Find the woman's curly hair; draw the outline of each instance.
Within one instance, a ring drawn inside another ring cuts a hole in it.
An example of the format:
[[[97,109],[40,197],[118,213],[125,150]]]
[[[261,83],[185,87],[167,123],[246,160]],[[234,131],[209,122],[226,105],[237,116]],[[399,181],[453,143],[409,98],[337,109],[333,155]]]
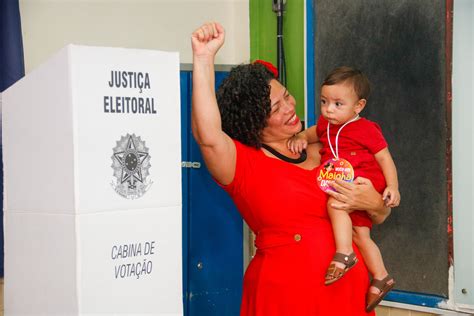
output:
[[[274,74],[263,65],[259,63],[240,65],[232,69],[229,75],[222,83],[218,89],[217,94],[217,100],[221,114],[222,126],[223,131],[232,138],[237,140],[244,144],[257,148],[261,148],[261,142],[260,138],[262,130],[266,127],[268,118],[271,112],[270,89],[270,83],[271,79],[275,79]]]

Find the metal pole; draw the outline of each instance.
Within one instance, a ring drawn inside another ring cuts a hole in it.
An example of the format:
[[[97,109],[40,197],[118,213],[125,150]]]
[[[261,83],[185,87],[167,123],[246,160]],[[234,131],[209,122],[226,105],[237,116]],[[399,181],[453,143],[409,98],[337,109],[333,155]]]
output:
[[[283,42],[283,13],[285,10],[286,0],[273,0],[273,4],[272,7],[273,11],[277,14],[277,60],[278,76],[278,80],[284,85],[286,85],[286,71]]]

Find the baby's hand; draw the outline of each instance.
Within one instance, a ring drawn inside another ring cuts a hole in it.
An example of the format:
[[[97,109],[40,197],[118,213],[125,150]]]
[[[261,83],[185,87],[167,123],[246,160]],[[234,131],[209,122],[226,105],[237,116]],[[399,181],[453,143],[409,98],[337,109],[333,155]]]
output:
[[[297,134],[296,134],[288,140],[287,145],[288,149],[293,153],[301,153],[305,148],[306,150],[307,146],[308,142],[306,137],[301,133]]]
[[[387,207],[396,207],[399,205],[400,201],[400,194],[397,188],[388,186],[384,191],[383,194],[383,198]]]

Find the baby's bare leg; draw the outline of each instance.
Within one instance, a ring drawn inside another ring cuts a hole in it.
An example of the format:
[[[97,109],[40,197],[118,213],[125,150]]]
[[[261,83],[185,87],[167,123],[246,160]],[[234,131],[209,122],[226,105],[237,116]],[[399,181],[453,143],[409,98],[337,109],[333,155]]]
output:
[[[345,254],[349,255],[353,252],[352,243],[352,222],[348,213],[344,211],[334,209],[329,205],[335,200],[331,197],[330,197],[327,204],[328,212],[332,224],[334,237],[335,237],[336,251]],[[342,269],[344,266],[342,263]]]
[[[381,280],[385,278],[388,274],[383,261],[381,253],[378,247],[375,243],[370,236],[370,229],[367,227],[357,226],[353,226],[353,238],[354,242],[358,247],[363,257],[369,271],[375,279]],[[371,287],[370,291],[375,293],[379,292],[378,288]]]

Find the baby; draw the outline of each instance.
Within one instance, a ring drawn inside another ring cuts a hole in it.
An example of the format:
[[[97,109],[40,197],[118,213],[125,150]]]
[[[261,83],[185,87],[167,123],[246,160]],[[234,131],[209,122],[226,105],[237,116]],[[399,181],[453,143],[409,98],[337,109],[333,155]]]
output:
[[[361,71],[348,67],[340,67],[333,70],[326,78],[321,86],[321,96],[320,100],[321,112],[317,125],[311,127],[295,135],[288,143],[288,148],[293,152],[300,152],[306,148],[307,144],[319,141],[324,146],[321,150],[321,165],[327,165],[332,158],[348,160],[354,169],[355,177],[361,176],[370,179],[377,191],[381,192],[387,208],[399,206],[400,198],[398,187],[397,170],[388,149],[379,125],[364,118],[359,117],[359,113],[365,108],[370,91],[370,85],[368,79]],[[394,280],[387,272],[379,249],[370,236],[371,220],[366,212],[362,210],[350,213],[332,208],[331,205],[334,200],[330,197],[328,201],[328,212],[334,231],[336,247],[336,252],[326,274],[325,281],[326,285],[332,284],[338,280],[356,264],[358,260],[352,248],[352,240],[357,245],[373,278],[371,283],[371,287],[367,295],[367,302],[366,311],[372,311],[395,284]]]

